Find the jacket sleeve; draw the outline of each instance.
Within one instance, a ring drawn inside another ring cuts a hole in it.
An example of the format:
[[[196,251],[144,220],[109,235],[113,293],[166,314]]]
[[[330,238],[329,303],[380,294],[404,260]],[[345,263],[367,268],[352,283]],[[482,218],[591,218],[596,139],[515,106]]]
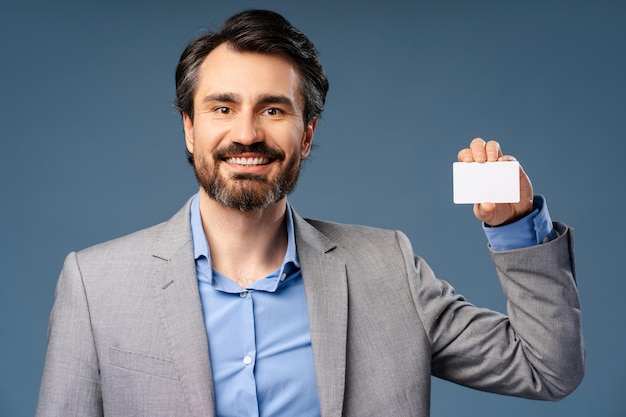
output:
[[[89,307],[81,274],[75,252],[67,256],[57,284],[54,304],[49,321],[48,346],[36,413],[36,417],[53,416],[103,416],[99,366],[91,325]]]
[[[433,273],[423,260],[414,256],[408,273],[413,286],[414,300],[432,346],[432,371],[433,375],[473,388],[496,393],[536,399],[559,400],[573,391],[580,383],[584,374],[585,354],[581,325],[581,310],[577,293],[573,255],[573,230],[564,225],[555,223],[559,237],[550,242],[526,248],[502,252],[491,252],[504,293],[507,298],[507,315],[474,306],[457,294],[447,282],[436,279]]]

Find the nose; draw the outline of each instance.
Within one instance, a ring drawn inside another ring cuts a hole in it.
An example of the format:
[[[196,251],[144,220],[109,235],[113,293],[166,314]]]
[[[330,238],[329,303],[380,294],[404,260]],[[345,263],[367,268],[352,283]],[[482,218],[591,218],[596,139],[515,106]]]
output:
[[[245,145],[249,145],[258,142],[263,141],[263,133],[255,114],[251,112],[240,112],[234,122],[231,133],[231,141]]]

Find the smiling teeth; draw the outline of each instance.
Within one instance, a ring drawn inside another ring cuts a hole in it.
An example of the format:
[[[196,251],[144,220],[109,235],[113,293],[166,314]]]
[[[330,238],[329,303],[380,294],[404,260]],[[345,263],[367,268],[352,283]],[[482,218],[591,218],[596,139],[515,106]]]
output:
[[[269,163],[269,158],[259,157],[255,157],[257,158],[227,158],[226,162],[234,164],[247,166],[262,165]]]

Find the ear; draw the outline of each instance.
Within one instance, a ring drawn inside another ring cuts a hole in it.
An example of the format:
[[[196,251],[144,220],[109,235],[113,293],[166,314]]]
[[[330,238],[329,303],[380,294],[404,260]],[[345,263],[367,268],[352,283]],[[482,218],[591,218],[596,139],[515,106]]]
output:
[[[311,151],[312,147],[312,143],[314,135],[317,125],[318,119],[314,119],[308,123],[304,131],[301,149],[301,159],[306,159],[309,155]]]
[[[185,135],[185,140],[187,149],[189,153],[193,154],[194,143],[193,124],[193,120],[189,117],[187,113],[183,113],[182,116],[183,120],[183,124]]]

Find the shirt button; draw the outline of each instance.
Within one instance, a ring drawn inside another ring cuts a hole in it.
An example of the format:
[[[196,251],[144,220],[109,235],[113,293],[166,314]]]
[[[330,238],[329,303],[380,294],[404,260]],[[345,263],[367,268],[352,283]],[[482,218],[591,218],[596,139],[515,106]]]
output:
[[[250,356],[246,355],[243,359],[243,363],[246,365],[248,365],[252,363],[252,358]]]
[[[241,298],[245,298],[246,297],[248,292],[246,291],[244,291],[239,294]]]
[[[287,276],[286,273],[282,273],[280,279],[281,282],[285,280]]]

